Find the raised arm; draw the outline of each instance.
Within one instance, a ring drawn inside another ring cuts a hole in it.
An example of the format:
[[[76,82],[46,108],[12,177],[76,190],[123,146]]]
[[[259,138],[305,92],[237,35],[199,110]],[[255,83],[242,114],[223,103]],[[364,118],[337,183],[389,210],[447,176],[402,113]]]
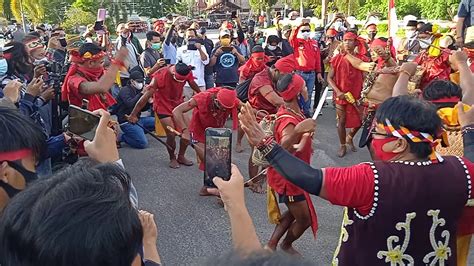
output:
[[[407,95],[408,93],[408,83],[411,76],[415,75],[415,74],[417,70],[417,64],[412,62],[407,62],[409,63],[404,63],[400,68],[400,73],[398,78],[394,86],[392,93],[392,97],[394,97],[402,95]]]
[[[114,84],[116,79],[117,73],[123,65],[122,65],[128,55],[128,51],[126,47],[122,47],[118,52],[116,56],[115,60],[107,70],[103,76],[97,81],[91,82],[82,82],[79,87],[80,93],[88,95],[93,94],[107,92]]]
[[[462,51],[455,51],[449,58],[450,63],[459,71],[460,77],[460,86],[462,90],[463,94],[463,100],[462,98],[463,103],[470,105],[474,105],[474,77],[467,63],[468,56]]]
[[[345,57],[345,59],[347,59],[353,67],[357,69],[365,72],[369,72],[373,71],[376,65],[374,62],[365,62],[351,54],[346,54]]]

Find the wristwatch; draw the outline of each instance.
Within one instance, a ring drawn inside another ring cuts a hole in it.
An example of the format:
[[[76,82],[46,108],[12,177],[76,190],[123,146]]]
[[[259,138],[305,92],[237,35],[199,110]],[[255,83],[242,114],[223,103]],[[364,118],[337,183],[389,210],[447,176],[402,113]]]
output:
[[[263,138],[261,142],[256,145],[256,147],[262,154],[262,155],[266,157],[272,150],[275,147],[276,143],[273,136],[268,136],[264,138]]]

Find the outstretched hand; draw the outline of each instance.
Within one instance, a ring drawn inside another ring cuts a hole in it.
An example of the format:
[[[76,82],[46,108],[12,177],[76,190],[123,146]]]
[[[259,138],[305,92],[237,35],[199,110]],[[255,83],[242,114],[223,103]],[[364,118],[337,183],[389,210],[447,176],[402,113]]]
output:
[[[253,108],[251,106],[248,102],[241,108],[241,111],[239,115],[239,119],[241,123],[241,127],[244,131],[250,144],[254,146],[261,142],[265,138],[265,134],[262,128],[257,122],[255,117]]]

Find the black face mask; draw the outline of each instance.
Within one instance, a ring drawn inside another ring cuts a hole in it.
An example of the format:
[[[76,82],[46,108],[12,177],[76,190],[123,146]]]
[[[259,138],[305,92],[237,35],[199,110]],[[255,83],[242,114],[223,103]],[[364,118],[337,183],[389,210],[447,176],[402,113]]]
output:
[[[20,192],[22,191],[20,190],[15,188],[9,184],[2,181],[0,181],[0,187],[4,189],[10,199],[14,197],[14,196]]]
[[[368,36],[370,39],[374,39],[377,33],[378,32],[370,32],[369,34],[368,32]]]
[[[27,184],[37,179],[38,178],[36,173],[28,170],[26,169],[21,165],[17,163],[9,161],[7,161],[8,164],[17,171],[24,177],[25,181]],[[0,187],[2,187],[5,191],[10,199],[12,198],[22,190],[20,190],[15,188],[9,184],[4,182],[0,181]]]
[[[67,42],[65,38],[60,38],[62,39],[59,39],[60,44],[62,47],[66,47],[67,46]]]

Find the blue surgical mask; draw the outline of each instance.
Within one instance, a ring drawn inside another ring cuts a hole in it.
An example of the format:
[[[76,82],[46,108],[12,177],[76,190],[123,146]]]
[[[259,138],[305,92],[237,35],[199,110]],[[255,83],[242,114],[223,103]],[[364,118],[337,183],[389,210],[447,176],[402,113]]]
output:
[[[0,76],[2,76],[6,74],[8,70],[8,64],[6,59],[0,59]]]
[[[298,104],[301,110],[303,110],[305,105],[305,100],[303,96],[303,95],[300,94],[298,97]]]

